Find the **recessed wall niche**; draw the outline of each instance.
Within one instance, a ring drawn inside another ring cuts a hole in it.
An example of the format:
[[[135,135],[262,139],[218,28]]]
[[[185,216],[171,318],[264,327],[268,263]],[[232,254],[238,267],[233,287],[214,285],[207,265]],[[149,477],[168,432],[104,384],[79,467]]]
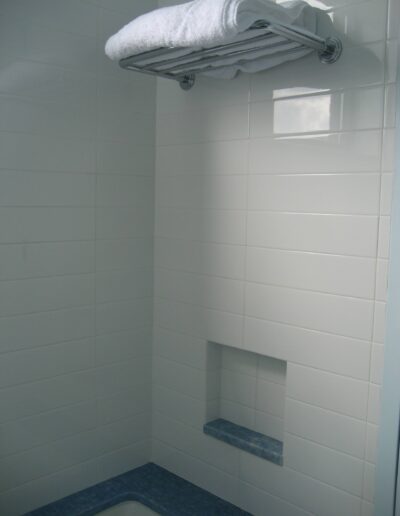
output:
[[[210,436],[281,465],[283,454],[284,416],[284,409],[286,389],[286,373],[287,365],[284,361],[243,350],[213,343],[209,343],[208,353],[207,410],[204,432]]]

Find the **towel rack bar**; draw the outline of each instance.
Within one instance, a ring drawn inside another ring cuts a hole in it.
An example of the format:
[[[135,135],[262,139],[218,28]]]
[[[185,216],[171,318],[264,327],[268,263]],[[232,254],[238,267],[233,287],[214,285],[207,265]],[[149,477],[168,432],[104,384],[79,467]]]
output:
[[[173,73],[182,69],[183,68],[193,68],[193,66],[197,64],[201,68],[207,64],[223,61],[224,57],[227,58],[227,56],[222,56],[218,54],[211,55],[210,57],[202,57],[201,53],[197,53],[196,55],[192,54],[190,56],[197,57],[197,59],[192,59],[188,60],[188,56],[186,56],[186,61],[180,64],[174,65],[175,60],[171,60],[171,65],[168,67],[164,67],[164,63],[157,63],[162,65],[161,71],[169,73]],[[239,49],[229,54],[229,60],[233,58],[252,55],[257,52],[262,57],[263,52],[270,50],[276,49],[277,51],[281,47],[286,47],[289,45],[293,45],[293,43],[286,40],[283,40],[274,44],[267,44],[262,46],[258,46],[250,49],[247,48],[243,49]],[[157,65],[152,65],[152,70],[156,69]],[[295,48],[299,48],[297,44]],[[274,55],[277,54],[275,50]]]
[[[340,57],[342,50],[342,45],[340,40],[334,37],[325,39],[303,28],[291,25],[271,24],[263,20],[259,20],[246,31],[229,43],[208,48],[159,48],[119,60],[121,68],[178,81],[184,90],[190,89],[195,81],[195,75],[214,71],[227,69],[235,65],[242,64],[267,56],[275,57],[301,52],[308,48],[317,51],[320,61],[324,63],[334,63]]]
[[[210,65],[205,67],[198,68],[194,68],[184,71],[184,75],[194,75],[197,73],[205,73],[210,72],[216,69],[215,66]],[[297,52],[303,51],[305,47],[299,46],[275,53],[274,55],[294,54]],[[219,65],[217,70],[221,70],[227,68],[229,68],[233,65],[229,64]],[[244,64],[247,60],[239,60],[234,64]],[[181,74],[176,74],[174,78],[179,81],[182,76]]]
[[[322,51],[326,48],[325,40],[316,36],[313,34],[308,34],[307,31],[297,28],[293,27],[290,29],[282,25],[275,24],[277,25],[270,25],[269,30],[275,34],[285,37],[289,40],[294,41],[303,45],[309,48],[312,48],[317,51]]]
[[[190,56],[194,57],[198,55],[202,56],[207,56],[216,52],[222,52],[227,53],[231,50],[246,44],[262,42],[263,40],[274,39],[281,37],[274,34],[270,31],[264,30],[263,33],[256,36],[251,36],[247,38],[242,38],[241,40],[226,44],[203,49],[186,50],[183,48],[168,48],[160,49],[129,57],[120,61],[125,63],[133,63],[141,66],[147,62],[153,68],[157,66],[157,65],[166,64],[173,61],[177,62],[186,59]],[[171,55],[171,59],[155,60],[155,59],[164,55]],[[177,54],[174,58],[174,54]]]

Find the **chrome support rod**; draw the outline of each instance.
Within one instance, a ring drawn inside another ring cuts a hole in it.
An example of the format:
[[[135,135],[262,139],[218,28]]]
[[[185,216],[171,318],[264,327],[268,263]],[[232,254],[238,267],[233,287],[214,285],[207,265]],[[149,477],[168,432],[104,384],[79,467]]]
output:
[[[268,44],[252,48],[240,49],[231,53],[227,56],[218,54],[204,58],[200,56],[198,59],[192,60],[188,60],[187,62],[166,68],[162,67],[161,71],[169,73],[179,72],[179,70],[199,66],[199,71],[205,65],[221,61],[221,63],[228,57],[229,59],[234,58],[240,58],[255,52],[260,52],[272,49],[276,50],[273,55],[280,52],[280,48],[292,44],[292,42],[285,40],[283,40],[274,44]],[[221,66],[225,66],[222,63]]]

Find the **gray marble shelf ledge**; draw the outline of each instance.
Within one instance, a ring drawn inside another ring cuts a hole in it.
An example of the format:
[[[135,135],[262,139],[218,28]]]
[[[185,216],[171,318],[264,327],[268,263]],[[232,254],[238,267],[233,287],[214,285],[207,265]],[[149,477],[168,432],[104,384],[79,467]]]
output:
[[[279,465],[283,465],[283,442],[265,435],[221,418],[220,418],[205,424],[203,429],[205,434],[213,437],[233,446]]]
[[[93,516],[106,509],[126,501],[136,501],[148,507],[162,516],[251,516],[251,514],[242,510],[228,502],[152,463],[145,465],[91,487],[28,513],[24,516]]]

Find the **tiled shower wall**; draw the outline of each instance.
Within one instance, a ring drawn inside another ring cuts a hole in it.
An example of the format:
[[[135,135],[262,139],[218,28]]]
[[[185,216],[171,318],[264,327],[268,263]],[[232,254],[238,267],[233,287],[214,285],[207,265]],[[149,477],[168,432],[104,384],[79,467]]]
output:
[[[152,6],[150,1],[0,0],[0,402],[0,514],[14,516],[140,464],[149,460],[151,373],[152,277],[154,116],[155,81],[123,72],[103,57],[104,39],[131,17]]]
[[[157,120],[153,438],[153,460],[258,515],[289,516],[369,516],[373,515],[375,461],[383,351],[395,113],[395,71],[399,1],[371,0],[323,0],[310,3],[325,10],[320,20],[320,31],[345,33],[343,57],[333,67],[320,64],[315,55],[256,76],[243,76],[231,82],[200,79],[191,92],[182,92],[175,83],[158,81]],[[284,421],[284,467],[277,466],[203,435],[202,426],[206,418],[207,342],[215,342],[287,361]],[[329,17],[335,29],[329,28]]]

